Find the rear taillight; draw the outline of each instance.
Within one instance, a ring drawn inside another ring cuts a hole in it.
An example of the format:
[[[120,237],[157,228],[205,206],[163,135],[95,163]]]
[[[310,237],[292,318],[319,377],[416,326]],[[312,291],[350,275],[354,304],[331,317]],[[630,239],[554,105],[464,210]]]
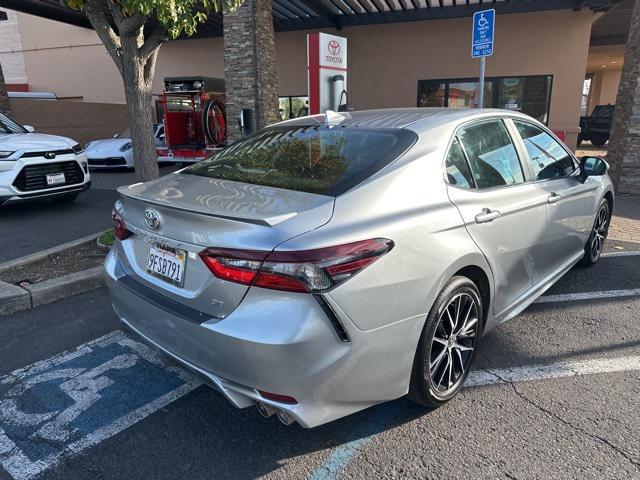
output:
[[[120,240],[123,240],[129,237],[133,233],[127,229],[123,220],[116,210],[115,207],[112,211],[112,218],[114,225],[114,236]]]
[[[281,252],[248,251],[232,249],[223,249],[209,248],[199,254],[207,266],[216,277],[226,280],[247,285],[253,285],[271,289],[296,292],[320,293],[325,292],[347,280],[385,254],[393,248],[393,241],[386,239],[372,239],[342,245],[312,250]]]

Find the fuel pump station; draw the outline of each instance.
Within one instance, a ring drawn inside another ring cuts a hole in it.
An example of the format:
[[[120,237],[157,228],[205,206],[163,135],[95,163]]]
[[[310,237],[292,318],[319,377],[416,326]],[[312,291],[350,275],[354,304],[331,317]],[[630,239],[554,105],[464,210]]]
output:
[[[315,114],[322,113],[328,110],[339,111],[347,111],[349,107],[349,102],[347,84],[347,39],[343,37],[322,33],[307,34],[307,60],[309,103],[309,114]]]

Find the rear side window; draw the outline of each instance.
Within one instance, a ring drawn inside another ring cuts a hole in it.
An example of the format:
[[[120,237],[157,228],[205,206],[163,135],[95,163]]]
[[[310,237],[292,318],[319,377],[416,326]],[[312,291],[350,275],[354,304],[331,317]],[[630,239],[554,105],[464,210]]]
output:
[[[363,181],[396,159],[414,143],[417,137],[412,131],[398,129],[372,129],[321,125],[300,127],[274,127],[263,130],[232,145],[209,159],[184,169],[183,173],[305,192],[338,196]]]
[[[458,136],[469,161],[474,179],[479,189],[524,183],[524,177],[517,153],[504,124],[501,120],[493,120],[463,128]]]
[[[458,141],[456,137],[452,142],[445,164],[448,184],[468,189],[472,188],[473,182],[472,176],[462,150]]]
[[[513,121],[523,141],[528,153],[530,165],[534,176],[538,180],[566,177],[572,174],[576,167],[572,157],[553,137],[543,130],[538,127],[526,122]]]

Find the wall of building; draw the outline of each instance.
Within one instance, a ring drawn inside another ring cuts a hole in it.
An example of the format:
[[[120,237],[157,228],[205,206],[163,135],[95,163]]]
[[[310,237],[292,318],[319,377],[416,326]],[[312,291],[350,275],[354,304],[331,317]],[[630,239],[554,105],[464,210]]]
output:
[[[9,10],[2,10],[6,12],[8,17],[6,21],[0,21],[0,61],[7,86],[11,89],[19,89],[27,84],[27,77],[19,24],[17,13]]]
[[[114,103],[124,103],[124,93],[119,73],[93,30],[76,27],[30,15],[19,13],[20,31],[29,87],[30,91],[44,91],[56,93],[60,98],[79,99],[89,102]]]
[[[13,116],[20,123],[34,126],[37,132],[70,137],[83,145],[89,141],[102,138],[110,138],[115,134],[123,131],[128,125],[126,106],[122,104],[113,104],[78,102],[52,101],[12,98],[10,102]]]
[[[596,105],[609,104],[615,104],[622,70],[611,70],[611,69],[592,73],[591,99],[589,105],[591,112]]]
[[[479,62],[470,58],[470,18],[353,27],[331,32],[349,38],[349,79],[350,103],[356,108],[380,108],[398,106],[416,106],[417,80],[477,76]],[[495,54],[487,60],[487,76],[554,75],[550,112],[550,127],[569,132],[568,144],[577,134],[581,91],[585,73],[591,25],[595,15],[587,8],[578,11],[566,10],[498,16],[496,26],[496,41]],[[82,96],[85,100],[111,103],[124,101],[121,81],[115,68],[93,32],[21,14],[20,21],[27,72],[31,89],[55,91],[60,96]],[[223,76],[223,46],[221,38],[176,40],[162,47],[159,57],[154,93],[161,93],[162,78],[171,75],[192,75]],[[278,33],[276,39],[280,95],[300,95],[306,92],[306,31]]]

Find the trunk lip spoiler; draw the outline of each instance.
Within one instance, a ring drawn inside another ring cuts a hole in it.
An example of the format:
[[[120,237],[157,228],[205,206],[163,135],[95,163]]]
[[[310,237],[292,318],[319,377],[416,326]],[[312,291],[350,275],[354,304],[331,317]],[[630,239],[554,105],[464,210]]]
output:
[[[168,204],[144,197],[130,194],[129,192],[124,191],[123,187],[119,187],[117,190],[120,195],[149,204],[173,210],[202,214],[202,215],[234,221],[270,227],[272,227],[299,214],[296,212],[270,217],[262,219],[246,217],[226,215],[196,208],[191,208]]]

